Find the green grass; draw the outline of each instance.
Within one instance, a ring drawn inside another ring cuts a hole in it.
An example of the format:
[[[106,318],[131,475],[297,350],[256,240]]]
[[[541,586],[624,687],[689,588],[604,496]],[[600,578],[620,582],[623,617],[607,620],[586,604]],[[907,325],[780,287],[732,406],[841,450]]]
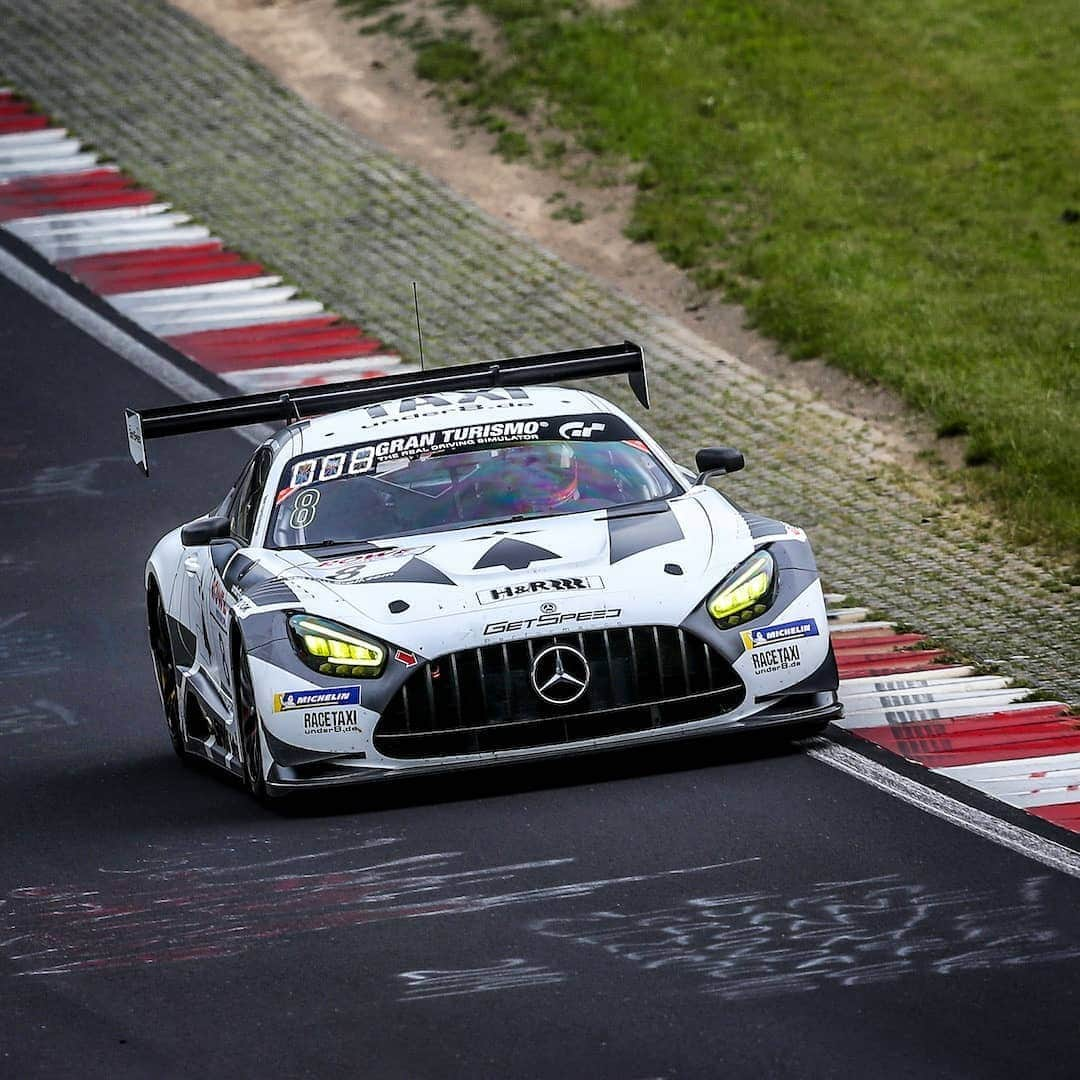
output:
[[[555,220],[564,220],[572,224],[579,224],[586,220],[586,212],[581,202],[568,203],[564,203],[551,213],[551,218]]]
[[[580,0],[476,0],[504,32],[508,59],[499,67],[481,65],[457,91],[458,103],[481,111],[542,109],[541,118],[595,153],[626,158],[637,167],[638,191],[629,231],[707,285],[744,301],[753,321],[797,357],[820,356],[849,372],[890,385],[933,418],[941,434],[966,436],[969,472],[978,488],[996,498],[1020,541],[1042,536],[1074,558],[1080,551],[1080,142],[1080,5],[1072,0],[722,0],[653,0],[607,15]]]

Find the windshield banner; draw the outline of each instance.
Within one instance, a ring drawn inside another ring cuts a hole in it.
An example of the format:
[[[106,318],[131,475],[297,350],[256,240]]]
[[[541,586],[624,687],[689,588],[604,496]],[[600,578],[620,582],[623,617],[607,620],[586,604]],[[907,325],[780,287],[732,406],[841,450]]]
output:
[[[296,460],[282,474],[281,494],[306,486],[381,471],[380,467],[396,461],[403,463],[444,453],[491,449],[539,441],[637,441],[637,435],[621,420],[606,412],[574,416],[489,422],[415,433],[346,447],[324,455]]]

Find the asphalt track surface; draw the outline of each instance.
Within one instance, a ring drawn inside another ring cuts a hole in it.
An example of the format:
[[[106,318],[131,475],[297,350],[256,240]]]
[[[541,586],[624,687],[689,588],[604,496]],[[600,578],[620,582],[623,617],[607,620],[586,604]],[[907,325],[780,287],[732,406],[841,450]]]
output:
[[[215,503],[251,450],[231,431],[160,444],[149,481],[126,458],[121,408],[168,403],[167,391],[8,282],[0,278],[0,354],[4,388],[0,638],[0,852],[0,1076],[47,1076],[705,1077],[722,1076],[1076,1076],[1079,1041],[1080,883],[938,819],[798,752],[765,743],[721,742],[413,782],[267,811],[227,779],[177,763],[167,741],[145,642],[141,567],[157,536]]]

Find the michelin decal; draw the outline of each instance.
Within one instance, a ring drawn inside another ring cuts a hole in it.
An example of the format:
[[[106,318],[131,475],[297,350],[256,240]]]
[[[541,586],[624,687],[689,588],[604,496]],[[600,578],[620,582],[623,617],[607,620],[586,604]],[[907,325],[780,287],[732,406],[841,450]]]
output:
[[[274,713],[278,712],[325,707],[335,707],[356,706],[360,704],[360,686],[353,686],[331,689],[312,689],[274,693]]]
[[[819,632],[816,620],[812,618],[800,620],[742,631],[740,635],[744,646],[748,650],[789,641],[818,636]]]

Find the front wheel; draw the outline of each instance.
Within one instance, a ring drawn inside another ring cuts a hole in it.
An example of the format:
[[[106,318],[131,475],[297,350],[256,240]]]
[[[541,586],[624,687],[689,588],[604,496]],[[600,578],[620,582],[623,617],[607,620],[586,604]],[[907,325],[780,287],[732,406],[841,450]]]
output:
[[[167,728],[174,751],[181,760],[187,761],[179,710],[178,683],[166,616],[160,597],[155,590],[148,599],[150,645],[158,685],[164,711]]]
[[[249,792],[260,802],[267,798],[259,720],[249,664],[245,648],[241,644],[236,651],[235,670],[236,702],[238,727],[241,740],[245,784]]]

